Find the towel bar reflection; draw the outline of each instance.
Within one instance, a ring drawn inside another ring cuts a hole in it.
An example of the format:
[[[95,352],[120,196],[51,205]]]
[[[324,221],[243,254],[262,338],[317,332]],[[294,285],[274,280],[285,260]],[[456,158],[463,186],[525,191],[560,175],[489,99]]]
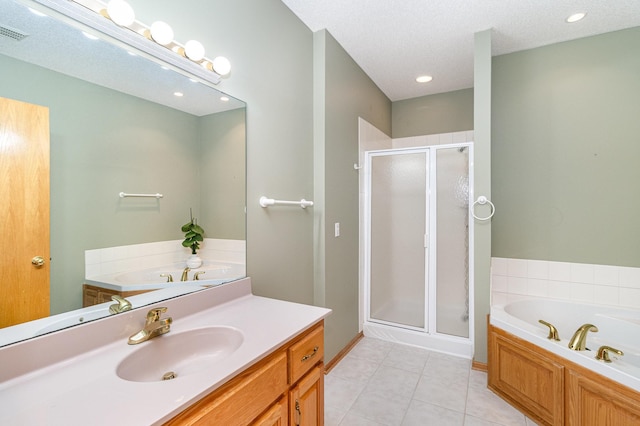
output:
[[[119,195],[120,198],[133,197],[150,198],[154,198],[158,199],[163,198],[163,194],[158,193],[154,194],[140,194],[130,193],[120,192]]]
[[[280,204],[281,205],[297,205],[304,209],[307,207],[310,207],[314,205],[313,201],[302,199],[299,201],[295,201],[277,200],[269,198],[262,196],[259,200],[259,204],[264,208],[271,206]]]

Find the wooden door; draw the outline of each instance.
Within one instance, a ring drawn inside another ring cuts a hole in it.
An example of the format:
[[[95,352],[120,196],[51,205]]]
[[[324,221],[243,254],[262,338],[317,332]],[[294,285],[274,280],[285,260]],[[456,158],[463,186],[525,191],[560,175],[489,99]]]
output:
[[[48,108],[0,97],[0,328],[44,317],[49,315],[49,287],[50,261],[49,244],[50,235],[49,224],[50,213],[49,200],[49,112]],[[42,266],[34,265],[31,260],[38,256],[45,262]]]

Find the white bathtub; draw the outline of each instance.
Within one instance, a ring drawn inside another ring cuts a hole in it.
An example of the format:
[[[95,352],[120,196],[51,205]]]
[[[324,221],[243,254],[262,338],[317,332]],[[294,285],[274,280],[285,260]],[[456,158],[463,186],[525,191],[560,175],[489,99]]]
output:
[[[631,309],[613,308],[545,299],[525,299],[498,306],[492,306],[490,320],[491,324],[539,346],[556,354],[634,389],[640,392],[640,311]],[[587,322],[598,327],[599,332],[589,332],[587,338],[587,351],[576,351],[568,349],[568,342],[579,327]],[[595,359],[597,349],[604,344],[624,351],[624,357],[610,353],[613,362],[605,363]],[[537,322],[541,319],[552,324],[558,329],[561,341],[547,340],[548,327]]]
[[[156,289],[169,288],[178,284],[183,285],[212,286],[236,280],[246,276],[245,265],[241,263],[210,261],[205,261],[201,267],[188,271],[188,281],[181,282],[181,277],[184,270],[184,263],[176,263],[163,266],[89,277],[84,278],[86,283],[113,290],[122,291],[152,290]],[[173,282],[167,282],[167,278],[160,275],[172,275]],[[203,272],[197,281],[193,279],[196,272]]]

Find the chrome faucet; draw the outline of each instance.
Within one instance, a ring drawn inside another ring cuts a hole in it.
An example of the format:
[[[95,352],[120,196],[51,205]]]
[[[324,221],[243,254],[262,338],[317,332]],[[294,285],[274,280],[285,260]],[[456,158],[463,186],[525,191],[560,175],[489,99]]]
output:
[[[188,273],[191,269],[188,267],[186,267],[183,271],[181,278],[181,281],[188,281]]]
[[[168,309],[165,307],[151,309],[147,314],[146,319],[146,323],[143,329],[129,337],[128,344],[132,345],[141,343],[151,339],[159,335],[164,334],[170,331],[170,326],[172,322],[172,318],[171,317],[160,319],[160,316]]]
[[[132,304],[127,300],[118,295],[114,295],[110,298],[114,301],[118,303],[109,306],[109,311],[111,314],[115,314],[130,310],[132,309]]]
[[[582,351],[586,349],[586,338],[589,331],[598,332],[598,328],[591,324],[584,324],[576,331],[570,340],[568,346],[571,350]]]

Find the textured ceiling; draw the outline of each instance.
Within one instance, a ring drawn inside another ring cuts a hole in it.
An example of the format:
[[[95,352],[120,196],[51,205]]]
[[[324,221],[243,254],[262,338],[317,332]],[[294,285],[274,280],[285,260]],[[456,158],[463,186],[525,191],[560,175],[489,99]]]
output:
[[[313,31],[327,29],[387,96],[393,101],[473,87],[473,48],[475,32],[493,29],[493,52],[494,56],[622,29],[640,26],[640,0],[357,0],[281,0]],[[569,25],[563,20],[571,14],[582,11],[587,13],[587,18]],[[415,82],[415,77],[423,74],[433,75],[433,82],[421,85]]]

